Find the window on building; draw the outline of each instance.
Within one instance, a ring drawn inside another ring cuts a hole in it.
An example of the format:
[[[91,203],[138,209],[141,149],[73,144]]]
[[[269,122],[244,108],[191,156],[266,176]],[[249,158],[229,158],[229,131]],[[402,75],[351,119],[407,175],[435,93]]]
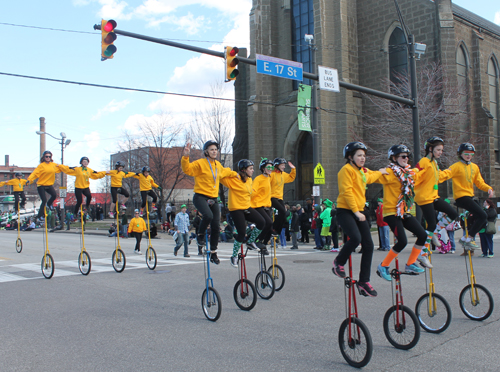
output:
[[[490,103],[489,108],[490,112],[493,117],[493,132],[496,137],[494,141],[495,157],[496,162],[500,163],[499,141],[498,137],[500,133],[498,125],[499,112],[498,101],[498,66],[493,58],[490,58],[488,62],[487,72],[488,76],[489,88],[489,99]]]
[[[400,81],[398,77],[402,74],[406,74],[408,70],[408,66],[407,43],[403,31],[399,27],[395,28],[390,37],[389,42],[388,48],[389,54],[389,65],[390,79],[393,83],[397,83]]]
[[[293,5],[292,10],[292,60],[303,63],[303,71],[307,72],[311,72],[311,58],[309,46],[304,39],[305,34],[314,34],[313,4],[313,0],[292,0]],[[299,82],[294,80],[293,83],[294,90],[297,90]],[[302,83],[311,85],[310,79],[304,79]]]
[[[458,47],[456,55],[457,72],[458,94],[458,112],[468,114],[469,110],[469,99],[468,76],[468,67],[465,48],[462,45]],[[467,131],[470,129],[470,122],[468,118],[465,120],[461,120],[461,126],[460,130]]]

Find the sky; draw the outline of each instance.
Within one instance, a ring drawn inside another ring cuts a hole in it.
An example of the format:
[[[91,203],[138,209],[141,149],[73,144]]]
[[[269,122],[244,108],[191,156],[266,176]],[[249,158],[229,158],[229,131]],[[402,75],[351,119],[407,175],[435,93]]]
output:
[[[115,43],[118,49],[113,59],[102,62],[100,58],[100,31],[93,31],[93,25],[104,19],[114,19],[118,24],[117,29],[222,51],[224,46],[249,47],[249,15],[253,0],[60,0],[52,1],[24,0],[20,1],[3,1],[0,5],[0,72],[64,80],[167,92],[211,96],[211,86],[224,80],[224,61],[219,58],[125,37],[119,35]],[[39,161],[39,117],[46,117],[46,132],[58,137],[62,131],[71,141],[64,154],[64,164],[77,165],[81,156],[90,157],[90,167],[100,171],[110,154],[116,152],[125,130],[136,134],[139,123],[151,120],[162,113],[168,113],[175,125],[188,126],[193,120],[193,112],[206,106],[208,101],[202,99],[73,85],[0,75],[0,111],[1,145],[0,164],[3,164],[4,155],[10,155],[10,163],[20,166],[36,166]],[[455,3],[493,22],[500,24],[500,2],[491,0],[456,0]],[[46,137],[47,146],[54,154],[55,161],[60,162],[60,145],[54,138]],[[234,97],[233,83],[225,83],[224,97]],[[234,105],[228,103],[228,109],[234,111]]]

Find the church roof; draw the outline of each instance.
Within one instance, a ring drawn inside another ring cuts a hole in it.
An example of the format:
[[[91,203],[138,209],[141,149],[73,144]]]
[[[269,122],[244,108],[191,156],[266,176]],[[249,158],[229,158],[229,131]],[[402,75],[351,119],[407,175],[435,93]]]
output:
[[[481,17],[476,14],[461,7],[455,4],[452,4],[452,11],[454,15],[467,21],[479,27],[489,31],[499,36],[500,36],[500,26]]]

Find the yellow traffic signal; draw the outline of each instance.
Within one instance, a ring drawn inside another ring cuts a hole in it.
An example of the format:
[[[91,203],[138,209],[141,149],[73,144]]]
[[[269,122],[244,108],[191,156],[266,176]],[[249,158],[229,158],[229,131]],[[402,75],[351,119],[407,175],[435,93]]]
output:
[[[236,56],[239,50],[237,47],[226,47],[225,61],[226,67],[226,81],[236,80],[237,75],[238,76],[239,72],[237,68],[237,66],[239,62],[238,58],[236,58]]]
[[[113,30],[116,28],[117,24],[114,20],[105,21],[107,20],[102,20],[101,25],[101,33],[102,39],[101,46],[102,50],[101,55],[101,60],[104,61],[107,59],[112,59],[114,54],[117,50],[116,46],[113,44],[117,37]]]

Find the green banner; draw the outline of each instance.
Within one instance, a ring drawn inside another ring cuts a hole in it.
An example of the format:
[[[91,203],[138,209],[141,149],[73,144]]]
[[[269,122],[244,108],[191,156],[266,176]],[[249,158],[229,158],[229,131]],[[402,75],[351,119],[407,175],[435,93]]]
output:
[[[303,84],[299,84],[298,95],[297,100],[298,118],[298,122],[299,130],[311,132],[311,108],[310,110],[311,104],[311,86]]]

